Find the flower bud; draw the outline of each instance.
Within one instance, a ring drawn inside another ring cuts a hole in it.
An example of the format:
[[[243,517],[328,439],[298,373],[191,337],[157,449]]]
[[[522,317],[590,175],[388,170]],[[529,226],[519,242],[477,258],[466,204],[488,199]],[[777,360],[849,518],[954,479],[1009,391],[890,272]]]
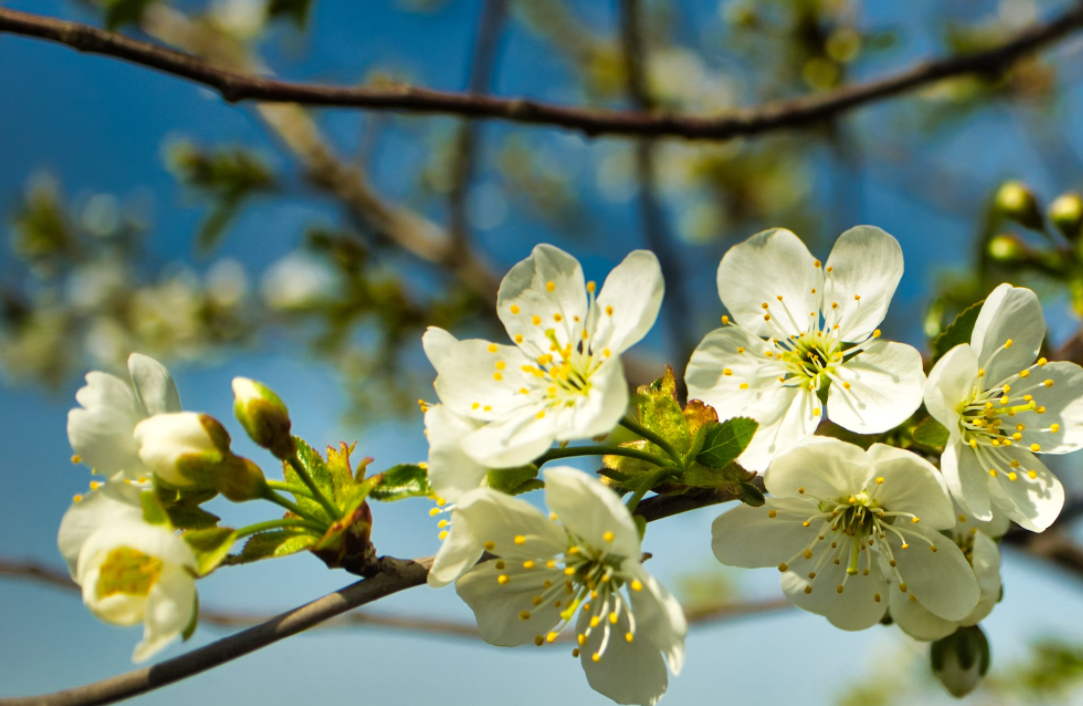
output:
[[[1051,222],[1062,234],[1066,239],[1075,241],[1083,230],[1083,200],[1078,193],[1070,192],[1057,197],[1049,206],[1048,215]]]
[[[134,435],[140,458],[159,480],[170,486],[181,489],[211,488],[215,486],[214,477],[219,469],[232,455],[229,449],[230,437],[220,423],[208,415],[189,412],[180,412],[153,416],[140,422],[135,428]]]
[[[218,470],[214,478],[214,486],[224,497],[233,502],[242,502],[263,497],[267,488],[265,478],[260,468],[253,462],[245,458],[230,454],[229,458]]]
[[[995,236],[989,240],[986,246],[987,252],[992,259],[1001,263],[1013,263],[1024,259],[1028,254],[1028,246],[1013,234],[1004,233]]]
[[[235,398],[234,410],[236,416],[252,440],[261,447],[269,449],[276,457],[283,460],[293,457],[296,452],[295,443],[290,433],[291,421],[286,407],[275,393],[261,383],[246,378],[238,377],[233,380],[232,386]]]
[[[1033,192],[1020,181],[1010,181],[1004,183],[997,191],[995,199],[996,208],[1007,218],[1015,221],[1030,229],[1043,230],[1043,223],[1037,200]]]
[[[930,651],[931,664],[934,673],[949,693],[958,698],[965,696],[974,690],[988,671],[991,661],[991,652],[987,638],[978,626],[959,628],[955,633],[932,643]]]

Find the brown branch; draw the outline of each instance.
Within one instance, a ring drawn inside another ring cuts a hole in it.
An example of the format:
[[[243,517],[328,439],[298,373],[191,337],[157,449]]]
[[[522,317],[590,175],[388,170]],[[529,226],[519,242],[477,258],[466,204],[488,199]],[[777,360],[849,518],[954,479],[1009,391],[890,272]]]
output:
[[[0,8],[0,31],[63,44],[84,52],[115,57],[214,88],[230,103],[244,100],[417,113],[432,113],[560,127],[593,136],[601,134],[680,137],[721,140],[812,124],[874,101],[897,96],[947,78],[973,74],[993,73],[1061,39],[1083,25],[1083,3],[1077,2],[1052,20],[1027,27],[1002,44],[986,50],[924,62],[881,79],[711,117],[596,110],[547,104],[520,98],[504,98],[444,92],[411,86],[384,88],[314,85],[288,82],[215,68],[193,56],[86,25]]]

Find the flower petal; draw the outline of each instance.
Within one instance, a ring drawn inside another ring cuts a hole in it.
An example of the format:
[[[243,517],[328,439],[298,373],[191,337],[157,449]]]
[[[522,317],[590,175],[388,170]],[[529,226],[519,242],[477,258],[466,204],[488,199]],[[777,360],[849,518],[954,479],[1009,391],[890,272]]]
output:
[[[973,388],[977,380],[979,365],[973,348],[967,344],[960,344],[949,351],[938,361],[930,372],[925,385],[924,398],[925,405],[931,416],[947,428],[954,438],[959,434],[960,415],[956,407],[969,399]]]
[[[902,249],[896,239],[881,229],[873,226],[857,226],[843,233],[837,240],[827,261],[825,270],[824,303],[838,302],[838,308],[832,310],[830,324],[838,323],[842,340],[852,342],[864,340],[883,321],[904,269]]]
[[[992,514],[987,479],[988,469],[983,470],[973,448],[957,439],[946,446],[940,464],[941,472],[952,496],[965,512],[979,520],[986,521],[992,519]]]
[[[628,385],[621,360],[617,357],[602,361],[590,378],[590,390],[585,396],[577,397],[575,405],[559,407],[550,406],[546,414],[553,417],[556,424],[555,436],[558,441],[568,441],[593,437],[610,433],[628,410]]]
[[[463,439],[462,448],[476,462],[491,468],[507,468],[525,465],[533,461],[547,450],[555,440],[558,428],[554,421],[554,415],[546,414],[544,407],[534,405],[514,410],[509,410],[505,418],[486,424]]]
[[[989,615],[1001,598],[1000,555],[996,542],[981,531],[973,531],[973,548],[971,554],[971,562],[980,591],[980,597],[976,606],[967,617],[960,622],[965,626],[975,625]]]
[[[162,364],[147,356],[132,352],[128,360],[128,367],[137,398],[149,416],[177,412],[181,411],[179,395],[175,384],[169,372]]]
[[[943,619],[957,621],[967,616],[976,606],[979,596],[979,590],[972,568],[954,541],[934,530],[918,524],[905,527],[908,549],[901,548],[902,542],[896,534],[890,533],[887,539],[890,546],[898,575],[924,608]],[[935,546],[938,550],[932,551],[931,546]],[[894,589],[901,591],[901,586]]]
[[[764,477],[766,489],[777,497],[808,497],[820,500],[836,500],[858,494],[865,488],[871,472],[870,463],[865,451],[858,446],[828,437],[812,437],[774,460]]]
[[[521,336],[528,355],[534,357],[548,353],[550,344],[545,332],[552,330],[562,349],[568,342],[578,346],[579,334],[587,315],[587,297],[582,269],[579,262],[569,254],[551,245],[542,244],[535,247],[531,256],[512,267],[503,280],[498,293],[497,312],[509,335],[516,342]]]
[[[897,582],[892,581],[889,591],[891,616],[903,631],[912,638],[922,641],[932,641],[940,639],[954,633],[960,624],[956,621],[946,620],[925,609],[918,600],[915,594],[911,592],[903,593],[898,589]]]
[[[183,633],[193,618],[193,612],[197,610],[195,581],[191,574],[178,565],[166,565],[147,598],[144,620],[145,624],[144,639],[136,646],[132,658],[134,662],[142,662],[154,655]]]
[[[1018,288],[1006,283],[1000,285],[986,298],[975,324],[971,338],[971,344],[975,351],[980,366],[985,369],[985,377],[991,387],[1000,385],[1002,380],[1030,366],[1037,356],[1045,335],[1045,324],[1041,306],[1036,294],[1028,288]],[[1003,348],[1008,340],[1012,341],[1011,348]]]
[[[533,641],[539,635],[543,636],[561,621],[560,610],[553,602],[565,597],[562,589],[558,594],[546,588],[546,584],[563,587],[565,579],[562,571],[542,567],[525,569],[522,561],[493,559],[480,564],[463,575],[456,583],[456,591],[474,612],[481,637],[491,644],[501,646],[514,646]],[[536,606],[536,597],[544,598]]]
[[[860,565],[868,567],[868,575],[863,570],[851,577],[847,573],[849,549],[847,544],[840,543],[838,550],[829,550],[822,542],[818,547],[819,551],[809,561],[800,556],[782,576],[781,582],[784,593],[793,604],[807,611],[825,616],[832,624],[844,630],[855,631],[866,629],[880,622],[887,608],[887,584],[876,562],[871,559],[866,545],[861,548],[862,555]],[[821,558],[824,551],[839,555],[841,561],[836,564],[830,553],[825,561]],[[843,591],[839,593],[838,586],[843,586]],[[814,571],[814,578],[808,578]]]
[[[821,419],[822,412],[816,397],[812,392],[803,387],[788,387],[779,397],[778,401],[785,404],[773,416],[765,415],[758,418],[760,424],[748,446],[738,459],[739,463],[748,470],[761,472],[767,469],[770,463],[780,454],[811,439]]]
[[[468,519],[460,515],[455,515],[453,510],[453,520],[448,534],[436,555],[427,577],[428,584],[434,588],[441,588],[455,581],[478,562],[484,551],[482,540],[478,539],[470,529]],[[465,502],[468,496],[463,496]]]
[[[806,527],[802,524],[818,512],[817,503],[811,498],[768,498],[763,506],[756,508],[742,503],[717,518],[712,525],[712,548],[717,559],[723,564],[745,568],[771,567],[789,561],[815,540],[823,522],[815,519]]]
[[[429,326],[422,338],[422,343],[424,351],[434,369],[439,370],[445,357],[459,341],[452,334],[441,328]]]
[[[836,369],[836,377],[828,391],[827,415],[832,421],[855,433],[868,434],[884,432],[902,423],[920,406],[925,382],[921,355],[913,346],[889,341],[878,341]]]
[[[872,472],[877,481],[871,490],[880,506],[892,512],[908,512],[918,517],[923,525],[940,530],[952,529],[956,524],[956,516],[949,492],[942,476],[929,462],[911,452],[878,443],[870,447],[868,454],[873,466]]]
[[[480,486],[488,472],[488,468],[476,462],[462,449],[461,442],[464,437],[478,429],[479,422],[457,414],[444,405],[437,405],[429,408],[425,415],[426,434],[430,445],[428,457],[428,476],[431,486],[438,496],[454,502],[464,493]]]
[[[620,611],[617,624],[611,624],[606,619],[597,627],[592,629],[586,642],[580,649],[580,659],[589,684],[593,689],[619,704],[641,704],[645,706],[656,704],[668,688],[668,677],[664,657],[651,640],[643,639],[638,624],[634,641],[628,642],[625,636],[630,627],[626,611]],[[580,612],[576,634],[586,634],[591,614],[584,610]],[[608,633],[604,652],[596,662],[592,656],[600,650],[604,637]]]
[[[1025,447],[1038,442],[1042,454],[1061,454],[1073,452],[1083,447],[1083,368],[1071,362],[1053,362],[1032,371],[1029,379],[1037,379],[1044,384],[1032,393],[1036,405],[1046,408],[1042,415],[1032,412],[1020,412],[1012,421],[1025,425],[1022,442]],[[1050,387],[1043,386],[1046,381],[1053,381]],[[1057,431],[1051,431],[1056,424]]]
[[[484,544],[487,550],[500,557],[533,559],[540,558],[548,559],[564,551],[568,543],[565,531],[527,501],[485,488],[467,494],[454,508],[452,525],[453,530],[461,518],[465,518],[469,530],[476,540]]]
[[[1011,519],[1026,529],[1036,532],[1042,532],[1056,520],[1064,504],[1064,488],[1053,473],[1031,452],[1018,446],[999,448],[1000,458],[1004,460],[995,478],[986,471],[990,495],[994,503]],[[1009,461],[1016,461],[1020,464],[1013,473]],[[1010,480],[1013,474],[1017,480]]]
[[[664,654],[670,670],[678,676],[683,668],[685,638],[687,634],[687,621],[679,601],[659,582],[643,568],[638,558],[626,559],[621,566],[622,573],[640,581],[645,590],[630,590],[629,594],[633,609],[638,634],[649,641]]]
[[[644,337],[657,319],[664,295],[664,282],[657,257],[650,251],[639,250],[631,252],[608,276],[595,304],[597,321],[591,340],[592,349],[596,351],[607,348],[616,354],[628,349]]]
[[[438,353],[437,378],[434,384],[440,400],[455,412],[474,418],[488,421],[505,418],[508,413],[531,403],[532,397],[521,393],[522,388],[532,389],[535,383],[532,374],[524,371],[523,367],[533,367],[535,361],[529,358],[517,347],[497,345],[480,339],[468,339],[452,344]]]
[[[545,492],[547,505],[567,528],[590,546],[598,550],[605,549],[617,557],[638,559],[641,553],[638,531],[629,511],[612,490],[588,474],[570,467],[553,467],[545,470]]]
[[[140,502],[140,490],[118,479],[107,482],[101,487],[86,494],[82,500],[73,504],[64,515],[58,531],[58,547],[67,564],[69,572],[74,580],[76,576],[76,563],[83,544],[90,535],[100,528],[114,522],[131,521],[138,521],[142,519],[143,513]]]
[[[815,266],[815,260],[803,242],[789,230],[777,228],[759,233],[730,249],[723,258],[719,266],[717,280],[721,301],[736,321],[753,333],[765,336],[777,335],[778,327],[790,335],[806,331],[806,318],[810,312],[819,312],[822,293],[812,294],[820,285],[821,270]],[[764,320],[765,311],[762,305],[766,303],[777,327]]]
[[[69,440],[74,452],[81,457],[84,463],[99,473],[109,476],[123,470],[130,479],[146,473],[137,453],[138,447],[133,435],[134,427],[145,417],[130,387],[117,377],[96,371],[86,374],[87,385],[76,392],[76,400],[82,407],[69,411],[67,428]]]

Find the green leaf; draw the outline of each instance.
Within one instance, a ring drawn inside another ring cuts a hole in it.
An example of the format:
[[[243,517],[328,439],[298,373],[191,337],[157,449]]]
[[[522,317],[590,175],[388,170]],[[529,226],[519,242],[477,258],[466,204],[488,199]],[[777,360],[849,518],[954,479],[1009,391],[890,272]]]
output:
[[[754,507],[762,507],[765,503],[765,498],[762,492],[755,486],[749,483],[741,483],[739,487],[739,499],[744,503]]]
[[[957,345],[970,342],[972,332],[984,300],[973,304],[958,314],[952,322],[932,341],[932,349],[933,357],[932,362],[936,361]]]
[[[417,465],[411,464],[399,464],[376,476],[375,484],[369,496],[376,500],[388,502],[414,497],[426,497],[431,495],[432,491],[428,481],[426,470]]]
[[[351,466],[350,457],[357,444],[348,445],[344,442],[340,442],[340,449],[336,450],[333,446],[327,446],[327,460],[326,464],[335,492],[335,501],[340,504],[345,500],[346,496],[352,493],[355,485],[355,480]],[[357,480],[363,480],[363,476]]]
[[[164,505],[155,491],[148,490],[140,493],[140,500],[143,512],[143,520],[149,524],[166,526],[172,528],[169,517]]]
[[[182,634],[182,640],[186,642],[192,637],[198,625],[199,619],[199,610],[200,606],[199,602],[198,593],[196,593],[193,598],[193,608],[192,615]]]
[[[315,547],[319,543],[321,536],[307,530],[287,529],[282,529],[260,533],[253,536],[247,541],[239,554],[229,556],[225,563],[230,564],[243,564],[271,558],[278,558],[301,552]]]
[[[192,550],[196,557],[198,573],[201,577],[207,575],[216,569],[225,559],[236,538],[236,532],[230,527],[217,527],[215,528],[185,532],[182,537]]]
[[[314,450],[302,439],[294,436],[298,450],[298,457],[302,465],[306,469],[316,485],[327,498],[332,497],[334,491],[330,473],[320,454]],[[302,509],[316,517],[325,520],[328,524],[336,519],[328,516],[327,512],[319,502],[304,495],[294,494],[295,501]],[[283,461],[283,473],[287,482],[304,487],[308,487],[288,462]]]
[[[216,527],[221,518],[198,507],[192,507],[185,505],[178,504],[167,506],[165,509],[172,524],[176,528],[182,530],[202,530]]]
[[[105,9],[105,24],[107,29],[114,30],[126,24],[135,23],[140,20],[144,11],[154,0],[108,0]]]
[[[747,447],[758,427],[758,423],[751,419],[740,417],[716,424],[709,424],[702,448],[695,458],[699,463],[712,468],[724,468],[738,457]]]
[[[916,426],[913,432],[913,437],[916,442],[924,446],[932,448],[943,448],[947,443],[950,437],[950,431],[938,421],[929,415]]]
[[[510,493],[512,495],[519,495],[536,490],[544,489],[545,486],[544,481],[535,478],[527,481],[513,489]]]
[[[742,467],[735,463],[731,463],[721,468],[712,467],[694,462],[681,473],[677,480],[681,484],[692,487],[714,489],[727,489],[734,493],[738,492],[737,485],[746,479],[750,476]]]
[[[639,422],[648,429],[662,437],[676,448],[679,453],[686,453],[690,446],[690,436],[687,421],[677,400],[675,376],[671,368],[667,366],[663,377],[648,386],[639,387],[638,393],[643,398],[638,407]],[[664,457],[666,453],[660,449],[653,449]]]
[[[519,489],[525,484],[537,478],[538,472],[537,467],[532,465],[513,468],[490,470],[487,475],[489,487],[504,493],[515,495],[527,491]]]

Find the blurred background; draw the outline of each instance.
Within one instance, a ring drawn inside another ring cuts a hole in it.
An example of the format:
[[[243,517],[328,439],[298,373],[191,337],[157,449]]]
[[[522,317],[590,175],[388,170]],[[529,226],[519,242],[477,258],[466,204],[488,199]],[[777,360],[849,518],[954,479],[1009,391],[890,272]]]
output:
[[[90,475],[70,462],[65,416],[88,369],[119,371],[132,350],[157,357],[174,372],[185,408],[210,413],[229,425],[238,449],[275,475],[273,458],[252,446],[232,419],[230,379],[241,374],[270,384],[289,405],[297,432],[316,446],[355,441],[376,470],[427,456],[417,398],[435,398],[419,338],[427,324],[500,339],[492,304],[501,275],[540,241],[566,248],[599,280],[633,248],[657,250],[667,271],[666,307],[653,333],[629,355],[628,373],[640,384],[659,376],[665,362],[682,371],[691,349],[720,319],[714,269],[727,248],[766,227],[788,226],[822,259],[840,232],[861,222],[881,226],[902,242],[907,269],[884,327],[885,336],[924,348],[961,311],[1003,281],[1032,287],[1044,298],[1051,353],[1080,362],[1083,277],[1078,223],[1043,216],[1056,197],[1083,187],[1082,30],[1008,66],[946,80],[803,127],[725,141],[631,140],[500,122],[471,123],[448,117],[226,102],[208,89],[140,67],[31,39],[0,33],[0,449],[0,696],[26,695],[71,687],[128,670],[138,633],[98,623],[69,589],[26,577],[28,566],[62,569],[54,533],[74,494],[84,492]],[[876,79],[928,57],[985,50],[1065,11],[1071,3],[1021,0],[885,3],[850,0],[363,0],[6,0],[2,7],[80,21],[200,55],[217,66],[308,82],[392,87],[403,83],[596,108],[637,108],[706,115]],[[717,616],[691,628],[685,672],[672,682],[666,703],[906,704],[950,701],[928,676],[926,649],[891,626],[844,634],[821,618],[778,606],[777,573],[725,571],[710,554],[709,525],[721,509],[706,508],[652,525],[645,543],[653,572],[678,592],[687,609]],[[137,701],[144,703],[282,703],[603,704],[564,647],[499,649],[470,638],[368,625],[317,629]],[[992,644],[994,669],[973,703],[1083,703],[1083,550],[1075,547],[1078,501],[1041,543],[1024,539],[1004,552],[1005,600],[983,624]],[[204,610],[264,616],[303,603],[353,580],[304,554],[217,572],[199,585]],[[398,557],[429,556],[439,545],[428,501],[410,500],[374,507],[376,549]],[[452,592],[420,587],[378,603],[373,613],[470,622],[470,612]],[[1071,456],[1055,467],[1070,490],[1083,491],[1083,459]],[[264,519],[266,508],[212,505],[232,524]],[[190,643],[166,650],[164,659],[235,630],[204,623]],[[1014,202],[1001,187],[1016,180],[1027,188]]]

